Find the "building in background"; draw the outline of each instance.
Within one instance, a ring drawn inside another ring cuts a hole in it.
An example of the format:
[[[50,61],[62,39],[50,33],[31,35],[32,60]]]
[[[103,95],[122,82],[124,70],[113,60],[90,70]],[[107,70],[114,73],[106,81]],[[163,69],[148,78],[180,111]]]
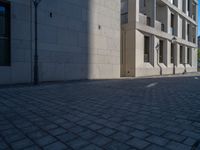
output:
[[[176,74],[187,72],[197,72],[197,22],[198,18],[197,16],[198,0],[121,0],[122,4],[121,15],[121,30],[121,76],[149,76],[153,75]]]
[[[120,78],[120,0],[42,0],[38,7],[38,45],[39,67],[39,81],[55,81],[83,79],[91,79]],[[34,8],[32,0],[0,0],[0,84],[29,83],[33,81],[34,34]]]

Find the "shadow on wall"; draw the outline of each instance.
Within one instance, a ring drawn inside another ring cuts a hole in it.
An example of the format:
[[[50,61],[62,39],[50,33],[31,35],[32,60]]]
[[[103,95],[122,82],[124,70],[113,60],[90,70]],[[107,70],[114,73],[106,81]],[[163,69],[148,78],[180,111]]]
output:
[[[90,50],[89,46],[90,32],[90,22],[89,24],[90,16],[89,14],[90,10],[90,0],[67,0],[69,1],[42,0],[38,8],[38,45],[39,67],[39,80],[44,81],[61,80],[86,79],[88,78],[89,66],[89,58]],[[32,79],[33,77],[33,69],[32,71]],[[34,52],[34,45],[33,50]]]
[[[121,13],[118,11],[119,1],[114,7],[108,4],[105,5],[114,8],[110,9],[105,6],[104,2],[112,4],[112,2],[116,3],[115,0],[106,1],[84,0],[62,0],[58,1],[52,0],[42,0],[38,8],[38,45],[39,67],[39,80],[42,81],[68,80],[81,79],[104,78],[120,77],[120,15],[113,13],[115,11],[109,12],[115,8],[116,12]],[[98,54],[102,56],[100,58]],[[110,14],[114,16],[109,16]],[[110,37],[112,38],[105,38]]]

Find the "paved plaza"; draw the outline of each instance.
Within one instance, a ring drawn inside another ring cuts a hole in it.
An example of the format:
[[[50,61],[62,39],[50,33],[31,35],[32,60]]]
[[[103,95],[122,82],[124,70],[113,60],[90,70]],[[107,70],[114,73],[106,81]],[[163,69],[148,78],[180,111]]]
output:
[[[198,140],[200,140],[200,77],[193,77],[137,79],[108,80],[96,81],[86,81],[62,83],[43,84],[39,86],[24,86],[2,87],[0,90],[0,150],[16,149],[35,150],[39,149],[50,150],[58,150],[62,149],[71,150],[162,150],[185,150],[198,149]]]

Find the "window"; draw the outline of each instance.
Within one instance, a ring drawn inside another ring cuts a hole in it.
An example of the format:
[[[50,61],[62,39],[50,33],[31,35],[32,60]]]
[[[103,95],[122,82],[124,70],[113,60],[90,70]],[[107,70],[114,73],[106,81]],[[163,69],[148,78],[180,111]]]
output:
[[[125,24],[128,23],[128,0],[122,0],[121,3],[121,24]]]
[[[190,48],[187,48],[187,64],[190,64]]]
[[[180,64],[183,64],[184,60],[183,59],[183,46],[180,46]]]
[[[187,40],[189,41],[190,29],[190,24],[188,22],[187,27]]]
[[[144,0],[144,7],[146,7],[146,0]]]
[[[10,7],[9,3],[0,1],[0,66],[9,66],[10,64]]]
[[[174,30],[175,32],[174,28],[175,20],[174,22],[175,17],[174,19],[174,14],[171,14],[171,32],[174,36]]]
[[[174,44],[171,44],[171,63],[174,63]]]
[[[163,45],[163,40],[160,40],[159,54],[159,63],[163,63],[163,47],[164,43]]]
[[[144,39],[144,62],[149,62],[149,54],[150,42],[150,38],[147,36],[145,36]]]

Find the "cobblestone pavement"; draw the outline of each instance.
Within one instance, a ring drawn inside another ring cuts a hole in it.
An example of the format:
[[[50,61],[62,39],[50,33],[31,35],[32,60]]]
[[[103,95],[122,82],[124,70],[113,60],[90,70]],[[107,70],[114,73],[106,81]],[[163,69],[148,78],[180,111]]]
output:
[[[194,144],[198,146],[198,141],[200,138],[200,77],[182,77],[181,78],[139,79],[93,81],[47,84],[35,87],[23,87],[1,88],[0,91],[0,150],[9,149],[23,149],[27,150],[31,149],[60,150],[58,149],[77,150],[141,150],[190,150]]]

